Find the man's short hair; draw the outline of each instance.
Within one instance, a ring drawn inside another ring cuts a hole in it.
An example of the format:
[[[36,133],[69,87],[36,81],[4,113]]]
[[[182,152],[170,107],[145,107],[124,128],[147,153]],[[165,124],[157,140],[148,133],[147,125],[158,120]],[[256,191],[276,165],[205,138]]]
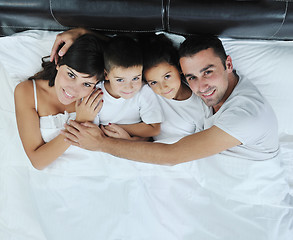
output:
[[[227,55],[221,41],[218,37],[209,35],[199,35],[197,36],[191,36],[187,37],[185,41],[180,45],[179,52],[179,56],[180,58],[185,57],[190,57],[199,52],[206,49],[211,48],[213,49],[215,54],[220,58],[225,68],[226,68],[225,61],[226,63]]]
[[[116,67],[121,67],[126,68],[136,66],[142,66],[143,64],[143,59],[141,47],[137,41],[130,37],[124,36],[116,36],[111,39],[108,43],[105,49],[104,54],[104,58],[105,68],[107,72]]]

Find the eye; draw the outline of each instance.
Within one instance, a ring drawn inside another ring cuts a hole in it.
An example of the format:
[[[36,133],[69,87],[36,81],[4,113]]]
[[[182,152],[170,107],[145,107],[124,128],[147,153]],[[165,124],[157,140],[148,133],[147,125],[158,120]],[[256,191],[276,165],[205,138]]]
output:
[[[73,79],[75,78],[75,75],[70,72],[68,72],[68,76]]]
[[[168,79],[172,76],[170,74],[166,74],[164,78],[167,79]]]
[[[90,87],[93,86],[89,83],[86,82],[82,84],[86,87]]]
[[[116,79],[117,82],[123,82],[125,80],[121,79]]]
[[[153,81],[148,83],[150,84],[148,85],[152,86],[158,83],[156,82],[158,81]]]
[[[204,72],[204,74],[205,76],[211,74],[213,72],[210,70],[208,70]]]
[[[196,77],[194,76],[190,76],[186,78],[187,81],[191,81],[196,79]]]
[[[136,81],[140,80],[140,78],[139,77],[135,77],[131,80]]]

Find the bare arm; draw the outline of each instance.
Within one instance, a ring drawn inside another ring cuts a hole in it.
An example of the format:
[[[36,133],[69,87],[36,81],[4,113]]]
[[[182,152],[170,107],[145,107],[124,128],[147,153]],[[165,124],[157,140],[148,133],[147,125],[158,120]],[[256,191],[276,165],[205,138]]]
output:
[[[33,166],[38,169],[42,169],[47,166],[51,163],[65,151],[70,145],[64,141],[64,137],[60,134],[55,138],[51,141],[47,143],[44,142],[41,135],[39,121],[39,117],[34,107],[33,89],[31,81],[26,81],[21,83],[16,87],[14,95],[15,95],[15,106],[17,123],[20,136],[24,149]]]
[[[101,129],[105,135],[106,135],[109,137],[125,139],[135,141],[149,141],[150,139],[150,137],[146,137],[130,136],[127,131],[126,131],[118,125],[114,124],[110,124],[106,126],[101,125]]]
[[[172,144],[168,144],[144,142],[137,142],[121,139],[117,139],[106,137],[98,127],[90,123],[81,125],[73,121],[71,121],[72,126],[65,126],[69,133],[62,133],[68,138],[65,140],[74,145],[91,150],[105,152],[120,157],[142,162],[167,165],[173,165],[198,159],[210,156],[221,152],[225,150],[241,144],[239,140],[236,139],[222,130],[215,126],[201,132],[186,136],[176,143]]]
[[[132,136],[145,137],[150,137],[157,136],[160,132],[160,123],[151,124],[147,124],[143,122],[139,123],[133,124],[120,124],[119,126],[122,128]]]

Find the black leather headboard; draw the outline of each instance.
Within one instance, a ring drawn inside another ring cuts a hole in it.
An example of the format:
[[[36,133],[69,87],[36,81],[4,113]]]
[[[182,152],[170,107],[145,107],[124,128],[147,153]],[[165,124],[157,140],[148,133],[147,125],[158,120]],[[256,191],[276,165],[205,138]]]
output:
[[[200,34],[204,33],[215,34],[222,37],[268,39],[293,40],[293,0],[173,0],[0,0],[0,33],[2,36],[9,35],[15,32],[31,29],[56,30],[64,30],[75,27],[80,26],[105,32],[146,32],[163,31],[182,35],[191,34]]]

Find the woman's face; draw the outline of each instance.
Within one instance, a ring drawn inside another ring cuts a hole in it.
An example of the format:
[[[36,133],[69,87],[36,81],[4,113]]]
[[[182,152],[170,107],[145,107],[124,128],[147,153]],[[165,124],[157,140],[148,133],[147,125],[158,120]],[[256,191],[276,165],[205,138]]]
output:
[[[65,105],[68,105],[80,99],[89,95],[92,91],[94,87],[97,82],[96,76],[91,77],[87,74],[80,73],[71,68],[66,65],[57,66],[57,74],[55,78],[55,88],[57,96],[60,102]]]
[[[181,79],[180,74],[177,68],[174,66],[166,62],[163,62],[145,71],[144,76],[149,85],[155,93],[164,97],[168,99],[177,99],[178,93],[181,86]]]

